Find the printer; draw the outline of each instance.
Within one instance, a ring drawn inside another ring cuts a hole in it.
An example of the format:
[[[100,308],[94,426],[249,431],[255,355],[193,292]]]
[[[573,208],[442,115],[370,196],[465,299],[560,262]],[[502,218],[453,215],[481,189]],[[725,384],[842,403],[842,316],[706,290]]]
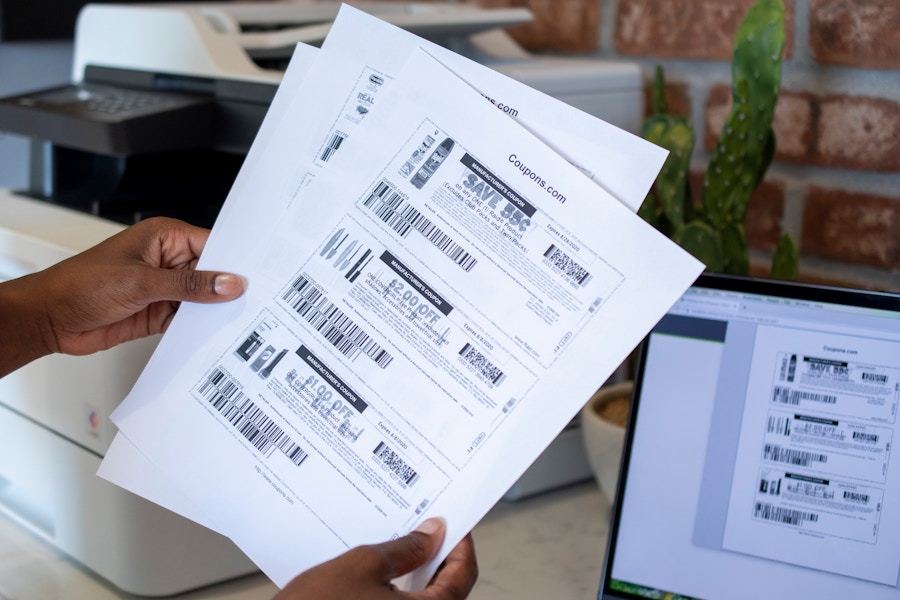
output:
[[[27,189],[0,191],[0,281],[41,269],[85,249],[140,219],[160,214],[211,227],[249,148],[297,43],[320,44],[339,8],[338,3],[178,3],[166,4],[87,4],[76,22],[72,83],[0,99],[0,131],[30,139],[30,171]],[[256,568],[229,540],[94,476],[116,432],[108,416],[129,391],[158,341],[154,338],[136,341],[88,357],[48,356],[0,380],[0,510],[120,589],[142,596],[170,595],[254,572]],[[574,58],[532,56],[516,45],[501,28],[531,20],[527,9],[480,9],[466,4],[351,2],[354,6],[476,60],[631,132],[639,130],[643,98],[638,65]],[[590,477],[576,422],[572,424],[508,493],[510,500]]]

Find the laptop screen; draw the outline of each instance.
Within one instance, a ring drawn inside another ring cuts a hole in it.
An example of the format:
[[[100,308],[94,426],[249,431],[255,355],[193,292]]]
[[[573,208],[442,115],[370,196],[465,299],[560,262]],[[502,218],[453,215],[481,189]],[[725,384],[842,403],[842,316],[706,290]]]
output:
[[[900,593],[900,457],[893,446],[900,441],[900,295],[703,274],[658,325],[643,343],[599,598],[771,599],[809,597],[895,599]]]

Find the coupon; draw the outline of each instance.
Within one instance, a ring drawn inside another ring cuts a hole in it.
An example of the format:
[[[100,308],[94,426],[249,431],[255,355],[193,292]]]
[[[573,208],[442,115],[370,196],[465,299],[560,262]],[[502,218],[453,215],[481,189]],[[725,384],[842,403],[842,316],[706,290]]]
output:
[[[895,423],[900,395],[900,368],[792,352],[780,352],[777,357],[771,399],[771,403],[838,415],[844,415],[860,420],[888,423]]]
[[[408,512],[420,514],[451,480],[429,456],[434,453],[403,433],[403,425],[379,408],[385,404],[371,387],[338,373],[330,358],[314,352],[277,314],[265,309],[242,335],[234,340],[233,351],[226,350],[196,385],[191,395],[220,416],[221,426],[244,439],[263,463],[253,471],[268,483],[289,505],[305,505],[322,519],[331,523],[331,531],[342,540],[349,540],[371,515],[359,509],[346,514],[349,496],[341,503],[329,502],[313,505],[304,496],[305,487],[313,485],[345,490],[347,495],[354,494],[378,516],[395,518]],[[376,344],[367,346],[368,356],[391,360]],[[359,480],[358,485],[346,485],[346,475],[332,469],[333,464]],[[350,343],[343,346],[358,354],[360,346]],[[323,313],[311,310],[314,321]]]
[[[756,495],[752,510],[752,517],[755,522],[798,530],[809,533],[873,544],[877,542],[883,495],[882,490],[874,487],[787,471],[765,468],[760,470]]]
[[[818,473],[838,475],[844,478],[884,484],[887,477],[893,430],[886,427],[825,417],[775,411],[769,411],[762,452],[762,460],[766,462],[785,464],[803,468]]]

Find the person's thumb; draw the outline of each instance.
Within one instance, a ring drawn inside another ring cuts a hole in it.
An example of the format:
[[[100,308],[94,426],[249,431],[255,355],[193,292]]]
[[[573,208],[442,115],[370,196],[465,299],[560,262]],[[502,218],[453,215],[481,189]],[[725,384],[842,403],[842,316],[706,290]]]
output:
[[[421,566],[436,555],[444,538],[445,530],[444,522],[438,518],[429,518],[421,523],[416,529],[405,536],[379,545],[379,549],[382,554],[382,562],[386,579],[390,580],[410,572]]]
[[[234,299],[242,295],[245,286],[244,281],[241,277],[228,273],[215,273],[212,277],[212,288],[215,294],[215,300],[229,300]]]
[[[165,300],[182,301],[200,303],[211,303],[228,301],[237,298],[244,292],[245,286],[244,280],[239,276],[235,274],[187,269],[168,270],[168,283],[165,290],[159,290],[159,294],[165,296]]]

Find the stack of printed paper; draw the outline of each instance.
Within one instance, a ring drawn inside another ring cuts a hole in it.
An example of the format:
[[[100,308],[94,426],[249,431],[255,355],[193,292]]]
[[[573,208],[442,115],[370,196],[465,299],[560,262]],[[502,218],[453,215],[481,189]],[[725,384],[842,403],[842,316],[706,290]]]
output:
[[[660,149],[487,69],[346,6],[320,50],[300,46],[215,227],[199,267],[240,273],[250,282],[246,295],[236,302],[213,306],[183,306],[134,389],[112,417],[120,431],[101,468],[101,475],[228,536],[280,586],[301,571],[356,546],[405,534],[428,516],[444,517],[449,527],[443,553],[407,583],[421,587],[445,555],[505,493],[697,276],[703,267],[634,214],[666,156]],[[516,120],[496,107],[516,106]]]

